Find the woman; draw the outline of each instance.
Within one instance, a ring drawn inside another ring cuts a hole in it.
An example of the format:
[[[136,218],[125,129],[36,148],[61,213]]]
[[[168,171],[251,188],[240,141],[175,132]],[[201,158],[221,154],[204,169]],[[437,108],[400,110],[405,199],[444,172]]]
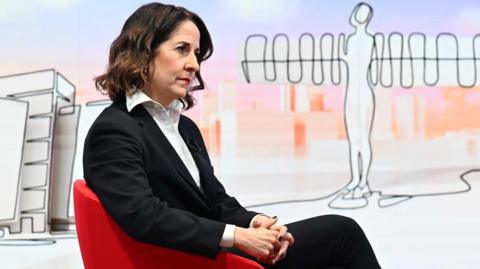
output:
[[[200,63],[211,55],[213,48],[209,33],[202,20],[195,14],[183,8],[159,3],[151,3],[141,7],[128,18],[120,34],[111,46],[108,67],[106,73],[96,78],[96,85],[98,89],[107,93],[114,103],[104,110],[92,126],[85,140],[84,159],[84,175],[88,185],[98,196],[102,204],[121,228],[136,240],[213,258],[222,250],[232,251],[277,268],[321,268],[327,265],[343,265],[352,268],[380,268],[368,241],[361,229],[353,220],[339,216],[322,216],[290,224],[285,226],[276,224],[276,219],[244,209],[235,198],[228,195],[222,185],[215,177],[200,131],[194,122],[179,113],[194,106],[194,100],[188,91],[204,88],[200,72]]]

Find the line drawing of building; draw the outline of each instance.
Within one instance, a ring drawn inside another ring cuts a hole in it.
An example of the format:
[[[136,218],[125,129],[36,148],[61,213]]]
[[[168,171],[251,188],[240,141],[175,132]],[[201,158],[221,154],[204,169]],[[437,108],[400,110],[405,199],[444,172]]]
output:
[[[0,152],[10,158],[0,164],[3,172],[0,193],[2,200],[0,204],[0,244],[12,244],[29,245],[54,243],[55,239],[75,236],[75,229],[73,203],[73,180],[83,178],[82,158],[83,140],[77,137],[84,138],[92,123],[105,107],[110,104],[111,100],[99,100],[80,105],[75,101],[76,87],[55,69],[45,69],[0,77],[0,125],[3,135],[0,144]]]
[[[421,33],[412,33],[407,37],[397,31],[387,35],[380,33],[371,34],[367,29],[373,15],[373,8],[366,3],[361,2],[354,7],[350,17],[350,24],[355,29],[353,33],[346,35],[342,33],[336,37],[331,33],[325,33],[317,39],[310,33],[301,34],[297,42],[291,42],[288,36],[283,33],[276,34],[271,41],[264,34],[252,34],[246,38],[244,46],[244,57],[240,64],[246,82],[327,85],[345,86],[344,111],[344,126],[347,133],[350,161],[350,178],[345,186],[331,195],[330,207],[345,209],[362,208],[368,205],[369,197],[379,194],[378,205],[382,207],[391,206],[415,197],[452,194],[466,192],[472,189],[465,176],[480,169],[469,170],[459,176],[464,189],[437,193],[410,194],[406,193],[392,194],[385,194],[380,190],[371,190],[368,178],[373,157],[371,139],[376,107],[374,88],[381,87],[385,89],[396,87],[407,89],[418,86],[429,87],[440,85],[456,85],[463,88],[471,88],[480,83],[480,56],[480,33],[469,39],[460,39],[450,33],[441,33],[432,39]],[[401,127],[409,127],[406,136],[422,135],[422,117],[417,118],[420,112],[415,110],[407,112],[416,120],[408,125],[405,118],[400,118]],[[422,99],[405,97],[400,99],[399,105],[412,105],[420,108],[424,105]],[[408,111],[402,107],[399,111]],[[387,133],[383,133],[387,137],[391,136]],[[389,124],[388,120],[382,125]]]
[[[80,113],[80,106],[75,103],[75,86],[60,73],[53,69],[47,69],[0,77],[0,122],[2,126],[2,132],[8,136],[2,136],[1,152],[8,154],[9,158],[2,163],[2,167],[7,167],[8,177],[2,177],[2,197],[10,203],[0,205],[0,240],[31,239],[41,239],[50,237],[56,233],[63,235],[68,234],[74,234],[74,217],[68,212],[74,158],[75,158],[77,126]],[[10,207],[15,200],[14,211]],[[40,241],[30,241],[34,244]],[[5,190],[3,186],[9,186]]]

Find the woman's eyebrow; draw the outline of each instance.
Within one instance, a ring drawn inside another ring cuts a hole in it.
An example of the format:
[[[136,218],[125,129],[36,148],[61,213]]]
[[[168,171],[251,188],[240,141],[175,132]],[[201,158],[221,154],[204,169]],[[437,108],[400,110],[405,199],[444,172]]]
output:
[[[185,45],[191,47],[192,45],[190,42],[181,40],[181,41],[176,42],[178,46],[179,45]],[[195,49],[197,50],[200,48],[198,47]]]

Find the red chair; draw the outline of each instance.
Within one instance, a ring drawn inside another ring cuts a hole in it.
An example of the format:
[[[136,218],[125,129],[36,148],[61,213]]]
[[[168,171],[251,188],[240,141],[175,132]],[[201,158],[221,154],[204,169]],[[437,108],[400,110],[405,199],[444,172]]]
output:
[[[151,268],[162,269],[186,269],[190,268],[195,269],[263,269],[262,266],[255,262],[233,254],[221,252],[215,261],[207,258],[165,248],[139,242],[132,239],[117,225],[100,204],[98,198],[87,186],[83,180],[76,180],[74,183],[74,200],[75,220],[80,248],[84,265],[86,269],[100,269],[111,268],[134,269],[147,269]]]

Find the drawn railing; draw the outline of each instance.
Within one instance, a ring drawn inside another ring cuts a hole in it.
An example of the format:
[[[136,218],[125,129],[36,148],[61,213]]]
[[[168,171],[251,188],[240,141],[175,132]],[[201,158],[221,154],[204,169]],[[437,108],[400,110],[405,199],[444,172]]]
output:
[[[402,33],[394,32],[386,36],[380,32],[374,35],[375,44],[371,54],[371,66],[368,73],[374,86],[411,88],[417,86],[456,85],[463,88],[472,88],[480,83],[480,33],[469,39],[461,39],[450,33],[440,33],[434,38],[428,38],[422,33],[412,33],[406,38]],[[294,84],[305,83],[316,85],[339,85],[345,82],[347,63],[343,57],[346,35],[341,33],[337,38],[331,33],[326,33],[317,38],[311,33],[302,33],[296,42],[292,42],[288,36],[282,33],[274,36],[270,43],[267,36],[260,34],[251,35],[246,38],[241,65],[244,77],[247,83],[280,82],[286,82]]]

